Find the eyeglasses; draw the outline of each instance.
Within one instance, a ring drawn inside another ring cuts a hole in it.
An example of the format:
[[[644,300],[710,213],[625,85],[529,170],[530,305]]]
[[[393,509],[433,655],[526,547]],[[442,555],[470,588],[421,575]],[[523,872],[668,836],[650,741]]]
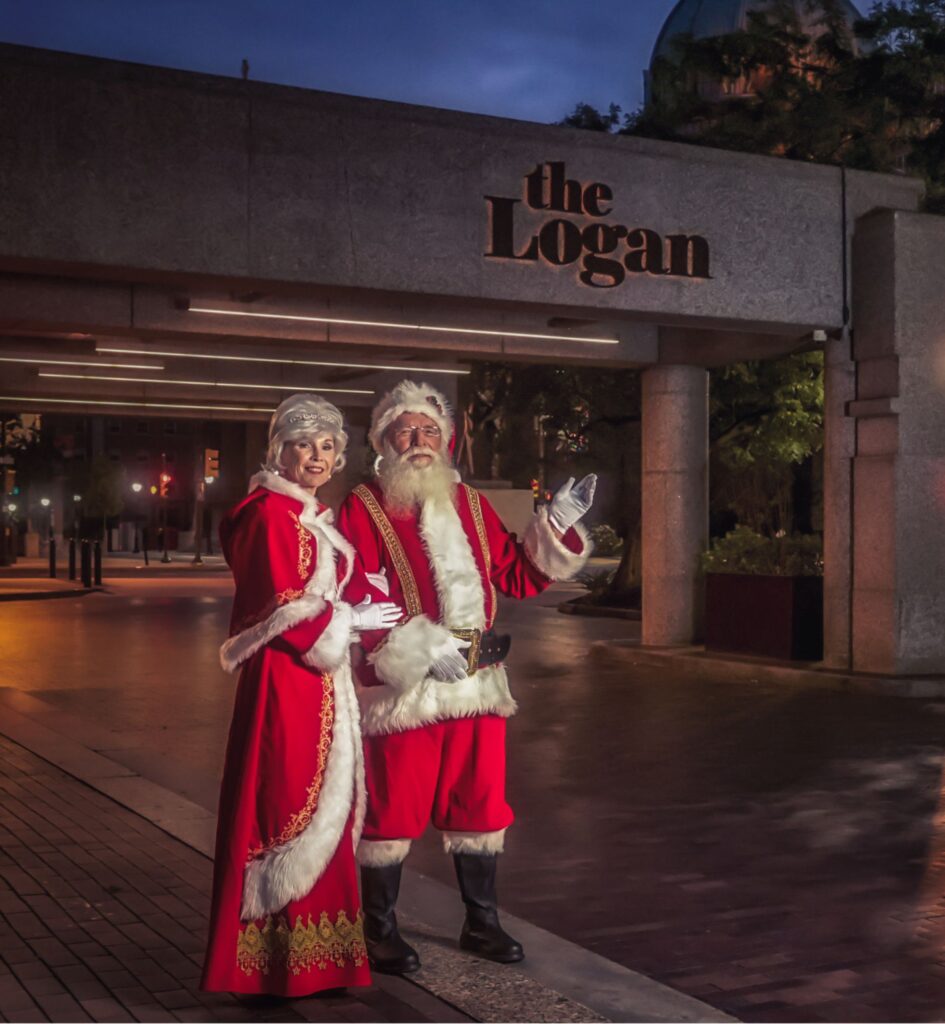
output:
[[[415,433],[419,433],[425,438],[430,439],[434,439],[441,436],[441,432],[439,428],[435,426],[416,426],[401,429],[394,432],[394,436],[397,441],[407,441],[411,440]]]

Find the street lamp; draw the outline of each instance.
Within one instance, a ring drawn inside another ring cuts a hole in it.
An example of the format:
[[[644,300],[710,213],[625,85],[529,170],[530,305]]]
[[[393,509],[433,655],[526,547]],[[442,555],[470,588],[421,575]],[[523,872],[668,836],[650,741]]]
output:
[[[139,510],[136,506],[134,521],[134,538],[133,553],[140,553],[140,519]],[[139,482],[132,482],[131,489],[136,496],[139,495],[143,488],[143,484]]]
[[[53,518],[52,501],[47,497],[40,498],[40,504],[47,512],[47,531],[49,574],[50,578],[56,578],[56,548],[54,536]]]

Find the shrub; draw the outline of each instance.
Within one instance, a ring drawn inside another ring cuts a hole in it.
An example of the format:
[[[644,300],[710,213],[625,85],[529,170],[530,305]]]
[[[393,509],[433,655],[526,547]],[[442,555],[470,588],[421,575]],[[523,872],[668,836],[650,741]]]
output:
[[[740,524],[723,538],[714,540],[710,548],[702,557],[702,567],[706,573],[719,573],[796,576],[817,576],[823,574],[822,540],[818,535],[798,534],[767,537]]]
[[[600,599],[611,583],[615,574],[615,570],[602,569],[597,571],[584,570],[577,575],[575,579],[587,590],[592,601]]]
[[[594,554],[601,557],[608,557],[621,556],[623,549],[623,541],[610,525],[602,523],[590,528],[590,537],[594,545]]]

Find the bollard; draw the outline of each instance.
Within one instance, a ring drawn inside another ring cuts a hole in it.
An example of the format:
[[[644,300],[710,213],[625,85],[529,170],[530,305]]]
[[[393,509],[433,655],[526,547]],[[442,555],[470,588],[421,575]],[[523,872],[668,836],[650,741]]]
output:
[[[74,537],[69,540],[68,574],[69,580],[76,580],[76,541]]]
[[[57,575],[56,552],[56,542],[54,538],[50,536],[48,544],[49,564],[49,577],[55,579]]]
[[[91,588],[92,584],[92,569],[91,546],[89,540],[85,539],[81,541],[81,574],[83,587]]]
[[[100,542],[97,539],[94,543],[94,581],[96,586],[102,586],[102,551]]]

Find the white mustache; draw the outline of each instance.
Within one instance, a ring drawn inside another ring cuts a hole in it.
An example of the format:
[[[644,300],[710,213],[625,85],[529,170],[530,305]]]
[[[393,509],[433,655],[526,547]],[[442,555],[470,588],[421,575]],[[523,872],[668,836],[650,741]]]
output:
[[[398,462],[405,462],[415,455],[423,455],[434,459],[436,455],[431,449],[419,446],[413,446],[398,456]]]

